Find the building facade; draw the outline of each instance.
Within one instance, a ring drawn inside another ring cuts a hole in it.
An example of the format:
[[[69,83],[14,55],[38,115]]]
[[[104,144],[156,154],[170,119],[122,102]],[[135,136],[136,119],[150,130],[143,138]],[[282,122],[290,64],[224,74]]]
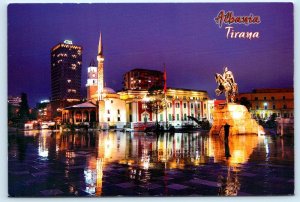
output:
[[[123,89],[126,90],[147,90],[153,86],[158,86],[162,87],[164,84],[163,72],[155,70],[141,69],[134,69],[124,74]]]
[[[8,96],[8,104],[9,104],[15,107],[19,107],[21,102],[21,97],[17,96]]]
[[[130,90],[119,92],[120,98],[126,102],[126,118],[127,122],[133,123],[141,123],[154,122],[158,121],[162,125],[166,123],[170,124],[174,126],[180,126],[190,121],[189,116],[197,119],[202,120],[206,119],[208,115],[208,111],[207,102],[209,98],[206,91],[198,90],[185,89],[173,88],[167,88],[166,96],[162,98],[163,102],[158,110],[154,110],[149,107],[148,103],[152,101],[148,97],[148,91],[134,90]],[[163,100],[166,98],[166,101]]]
[[[103,53],[102,36],[100,32],[98,48],[97,61],[98,62],[97,67],[94,61],[91,62],[88,68],[88,76],[86,85],[87,91],[87,98],[88,102],[68,107],[63,110],[63,120],[73,123],[78,124],[82,122],[98,122],[99,127],[105,129],[111,127],[123,128],[126,123],[126,118],[125,101],[120,99],[120,95],[118,95],[113,89],[104,86],[104,57]],[[89,118],[90,114],[94,113],[94,110],[96,113],[96,118]],[[84,106],[89,106],[89,111],[85,110]]]
[[[81,91],[81,79],[82,57],[82,47],[77,45],[73,45],[72,41],[65,40],[64,43],[60,43],[55,46],[51,49],[51,101],[62,100],[80,100],[81,98],[80,89]]]
[[[293,88],[281,88],[279,89],[255,89],[249,93],[241,93],[236,97],[236,102],[243,102],[246,98],[250,103],[250,112],[254,118],[264,119],[268,119],[271,115],[276,114],[277,117],[286,118],[294,118],[294,92]]]

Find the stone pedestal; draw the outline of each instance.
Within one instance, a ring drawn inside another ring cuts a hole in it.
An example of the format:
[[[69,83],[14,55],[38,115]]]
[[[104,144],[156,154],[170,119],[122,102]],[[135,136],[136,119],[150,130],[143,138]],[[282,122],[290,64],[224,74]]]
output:
[[[213,114],[213,123],[212,127],[210,131],[210,134],[220,135],[224,134],[224,127],[223,127],[226,123],[230,125],[230,135],[245,134],[264,134],[264,131],[262,127],[255,120],[251,118],[251,114],[250,114],[245,106],[233,103],[230,103],[226,104],[215,107]]]

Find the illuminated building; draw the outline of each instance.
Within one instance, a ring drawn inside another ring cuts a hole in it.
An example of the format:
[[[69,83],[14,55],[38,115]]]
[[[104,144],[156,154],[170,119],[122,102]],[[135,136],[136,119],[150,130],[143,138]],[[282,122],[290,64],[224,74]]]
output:
[[[37,112],[37,116],[38,120],[43,121],[49,121],[51,120],[51,116],[52,112],[51,107],[50,100],[42,100],[39,104],[38,102],[36,106]]]
[[[104,57],[103,53],[102,36],[100,32],[100,34],[97,59],[98,63],[98,68],[92,60],[88,68],[88,76],[86,85],[87,91],[87,98],[88,102],[68,107],[63,110],[62,118],[64,122],[70,122],[75,124],[79,124],[81,122],[92,122],[96,121],[99,123],[99,127],[103,129],[110,127],[123,128],[126,123],[126,118],[125,101],[121,100],[119,95],[112,89],[108,87],[104,87]],[[94,111],[97,114],[95,119],[93,115]]]
[[[153,86],[162,86],[164,85],[163,72],[155,70],[141,69],[134,69],[124,74],[124,78],[123,85],[124,90],[147,90]]]
[[[81,97],[80,93],[81,87],[81,78],[82,56],[82,47],[74,44],[69,40],[65,40],[64,43],[60,43],[55,46],[51,49],[51,108],[52,112],[51,117],[59,120],[61,116],[61,112],[63,108],[80,102]]]
[[[208,95],[206,91],[198,90],[185,89],[173,88],[167,88],[166,94],[167,104],[167,109],[165,108],[159,112],[157,117],[158,121],[162,123],[166,121],[174,126],[178,126],[183,123],[188,122],[188,116],[201,120],[207,117],[207,105]],[[148,102],[147,97],[148,91],[134,90],[126,90],[118,93],[121,99],[126,101],[126,118],[128,122],[137,122],[143,123],[156,121],[156,114],[148,108],[147,103]]]
[[[9,104],[15,107],[19,107],[21,102],[21,97],[17,96],[8,96],[8,104]]]
[[[80,92],[81,84],[81,77],[82,55],[82,47],[77,45],[73,45],[72,41],[65,40],[64,43],[60,43],[51,49],[51,101],[60,100],[80,100],[81,98]]]
[[[236,101],[241,102],[246,99],[250,102],[250,111],[253,117],[265,119],[269,118],[272,114],[276,114],[277,117],[288,118],[294,118],[294,92],[293,88],[282,88],[280,89],[255,89],[249,93],[240,93],[237,97]]]
[[[87,100],[91,100],[92,99],[92,95],[95,95],[97,93],[98,87],[97,89],[98,83],[98,74],[97,67],[94,61],[95,60],[92,60],[88,68],[88,77],[86,85],[87,91]]]

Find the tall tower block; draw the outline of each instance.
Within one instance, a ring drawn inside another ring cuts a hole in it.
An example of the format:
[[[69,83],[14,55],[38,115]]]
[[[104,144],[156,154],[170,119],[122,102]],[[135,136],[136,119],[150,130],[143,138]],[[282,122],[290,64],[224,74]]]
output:
[[[103,95],[104,83],[104,62],[103,51],[102,38],[102,34],[100,33],[99,43],[98,48],[98,53],[97,57],[98,65],[98,88],[97,92],[98,96],[98,110],[100,127],[102,128],[103,127],[101,123],[105,123],[104,122],[105,104]]]

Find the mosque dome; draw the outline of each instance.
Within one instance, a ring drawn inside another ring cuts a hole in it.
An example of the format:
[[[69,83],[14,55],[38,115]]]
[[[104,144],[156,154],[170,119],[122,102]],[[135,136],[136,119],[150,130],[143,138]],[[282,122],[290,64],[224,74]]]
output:
[[[104,87],[103,89],[103,93],[108,94],[116,94],[115,90],[113,90],[113,89],[108,87]]]

